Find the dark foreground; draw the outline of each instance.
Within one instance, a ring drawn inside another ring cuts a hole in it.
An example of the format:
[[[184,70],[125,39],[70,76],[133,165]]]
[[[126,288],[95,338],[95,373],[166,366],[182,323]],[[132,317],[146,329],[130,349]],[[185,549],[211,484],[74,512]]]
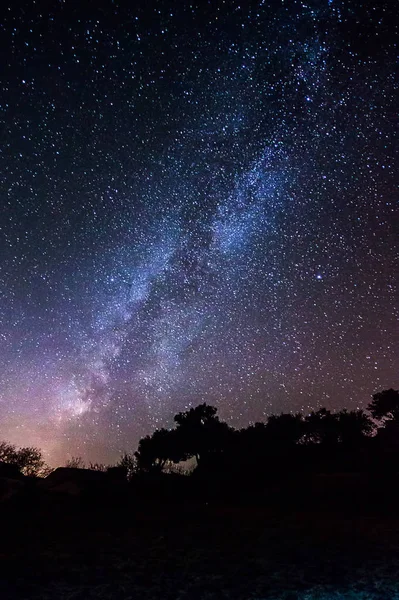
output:
[[[260,506],[222,507],[213,506],[167,507],[115,507],[110,511],[93,504],[84,506],[59,500],[44,508],[9,507],[2,510],[0,599],[59,600],[151,600],[156,599],[169,600],[278,600],[399,599],[399,516],[379,514],[357,515],[350,511],[298,511]]]

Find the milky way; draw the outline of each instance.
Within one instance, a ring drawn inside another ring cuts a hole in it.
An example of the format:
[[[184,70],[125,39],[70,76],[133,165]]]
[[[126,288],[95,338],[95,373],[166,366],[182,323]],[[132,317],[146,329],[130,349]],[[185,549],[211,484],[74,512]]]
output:
[[[222,418],[238,428],[273,412],[365,406],[374,392],[399,385],[398,292],[398,149],[396,127],[399,82],[395,73],[397,24],[394,3],[321,1],[303,2],[93,2],[35,1],[22,8],[13,2],[1,9],[1,73],[0,437],[16,443],[40,445],[52,465],[76,454],[91,460],[111,461],[156,427],[172,425],[174,413],[203,401],[216,405]]]

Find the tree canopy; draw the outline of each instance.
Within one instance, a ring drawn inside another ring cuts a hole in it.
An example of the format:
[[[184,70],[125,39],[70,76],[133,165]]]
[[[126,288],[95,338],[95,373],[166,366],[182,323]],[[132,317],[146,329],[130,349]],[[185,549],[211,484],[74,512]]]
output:
[[[399,390],[395,390],[391,388],[377,393],[373,395],[373,401],[368,406],[368,408],[373,417],[378,420],[382,420],[386,418],[393,420],[399,420]]]
[[[49,470],[44,460],[42,452],[38,448],[32,447],[26,447],[18,448],[14,445],[4,441],[0,443],[0,461],[9,464],[13,465],[23,474],[29,476],[36,476],[45,475]]]
[[[266,423],[257,423],[239,431],[233,430],[224,422],[220,421],[215,407],[203,403],[175,415],[174,420],[176,427],[170,430],[160,429],[140,440],[138,449],[135,455],[138,471],[162,471],[168,462],[178,463],[192,457],[196,458],[197,466],[216,464],[226,464],[225,460],[220,463],[220,458],[244,464],[258,460],[263,464],[270,463],[270,459],[279,454],[287,458],[289,453],[299,446],[317,451],[319,456],[333,460],[335,450],[361,448],[373,432],[374,426],[370,417],[362,410],[343,410],[334,413],[324,407],[305,416],[300,413],[284,413],[269,416]]]

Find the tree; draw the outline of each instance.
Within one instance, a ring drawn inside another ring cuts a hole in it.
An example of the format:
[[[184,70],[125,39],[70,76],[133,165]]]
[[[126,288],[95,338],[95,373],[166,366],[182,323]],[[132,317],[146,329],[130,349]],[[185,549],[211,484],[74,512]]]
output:
[[[260,422],[256,422],[253,424],[236,432],[235,431],[234,440],[235,451],[241,455],[247,455],[252,461],[253,456],[258,456],[266,450],[268,438],[266,423]]]
[[[317,411],[312,411],[305,419],[306,441],[311,443],[322,444],[326,446],[336,445],[339,441],[340,432],[339,429],[339,421],[338,416],[325,408],[322,408]]]
[[[220,453],[225,449],[231,434],[231,430],[227,424],[220,421],[217,415],[217,409],[204,403],[187,411],[178,413],[173,419],[177,424],[176,434],[177,444],[180,450],[181,460],[195,455],[198,466],[205,459],[209,459],[216,454]]]
[[[204,426],[216,420],[218,421],[218,417],[216,416],[217,408],[204,403],[192,408],[187,411],[178,413],[174,418],[174,421],[180,426],[191,427],[196,428],[201,425]]]
[[[0,461],[0,478],[15,479],[19,479],[23,476],[22,475],[20,471],[16,465],[9,463]]]
[[[373,424],[369,416],[365,414],[363,410],[349,411],[345,409],[337,413],[337,416],[339,432],[339,441],[347,447],[355,447],[361,445],[365,438],[370,436],[373,430]]]
[[[185,458],[184,452],[182,451],[177,433],[177,430],[171,430],[161,429],[155,431],[152,435],[148,435],[140,440],[137,451],[135,453],[135,457],[137,461],[137,466],[140,471],[161,471],[169,459],[176,463]]]
[[[272,445],[282,447],[288,447],[296,444],[304,437],[305,430],[303,418],[301,414],[282,413],[279,415],[272,415],[269,417],[265,427],[265,440]]]
[[[42,476],[48,473],[48,468],[43,458],[42,452],[38,448],[32,447],[23,447],[18,450],[14,465],[15,463],[23,474],[29,476]]]
[[[49,473],[49,469],[44,460],[42,453],[38,448],[32,447],[28,447],[18,448],[14,445],[7,442],[0,442],[0,461],[13,465],[23,474],[29,476],[44,476]]]
[[[391,388],[390,389],[379,392],[373,395],[373,401],[367,407],[374,418],[380,421],[384,421],[386,419],[399,421],[399,390],[395,390]]]
[[[10,464],[14,464],[16,459],[17,454],[17,450],[15,445],[9,443],[4,441],[0,442],[0,461],[3,462]]]

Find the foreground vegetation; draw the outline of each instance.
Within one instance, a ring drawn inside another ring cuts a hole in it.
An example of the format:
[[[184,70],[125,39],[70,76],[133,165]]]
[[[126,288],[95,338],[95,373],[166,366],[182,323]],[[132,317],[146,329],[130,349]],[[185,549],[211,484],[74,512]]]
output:
[[[160,429],[140,440],[137,451],[131,454],[125,453],[117,464],[112,467],[97,463],[88,465],[90,470],[105,471],[118,468],[129,479],[136,473],[186,472],[181,465],[189,459],[195,458],[195,471],[210,475],[217,473],[230,474],[236,477],[257,477],[273,473],[283,477],[293,472],[334,472],[391,469],[396,467],[399,448],[399,390],[389,389],[375,394],[368,408],[369,414],[362,410],[332,412],[322,408],[305,416],[300,413],[285,413],[270,416],[266,423],[257,423],[241,430],[234,430],[218,418],[217,409],[206,404],[202,404],[185,412],[178,413],[174,418],[176,426],[172,430]],[[39,449],[31,447],[17,449],[14,445],[4,442],[0,442],[0,476],[18,472],[28,476],[45,477],[51,470],[45,463],[42,453]],[[65,464],[71,468],[87,468],[81,457],[74,457]]]
[[[46,476],[40,454],[2,444],[2,482],[19,476],[16,492],[4,498],[0,505],[3,519],[0,541],[0,597],[9,600],[131,600],[137,598],[148,600],[399,600],[398,572],[399,568],[399,391],[387,390],[375,395],[368,411],[342,411],[335,413],[322,409],[308,415],[281,414],[237,432],[218,419],[216,409],[203,404],[175,416],[175,429],[158,431],[142,439],[135,453],[124,455],[115,466],[91,465],[89,470],[78,457]],[[180,469],[181,461],[192,458],[196,466],[189,475]]]

